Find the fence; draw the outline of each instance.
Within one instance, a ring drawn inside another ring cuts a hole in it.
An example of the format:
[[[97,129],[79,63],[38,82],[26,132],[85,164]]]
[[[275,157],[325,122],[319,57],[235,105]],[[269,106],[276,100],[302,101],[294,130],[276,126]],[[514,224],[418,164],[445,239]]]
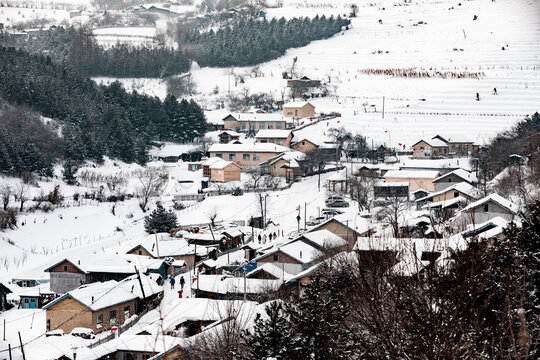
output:
[[[149,311],[153,309],[148,306],[147,305],[146,309],[141,312],[136,319],[127,324],[118,326],[118,336],[119,336],[125,331],[126,331],[133,326],[138,323],[138,322],[141,318],[143,316]],[[98,341],[91,344],[86,347],[90,348],[94,348],[102,344],[110,341],[117,337],[116,336],[116,335],[117,334],[113,333],[103,338],[100,338]]]

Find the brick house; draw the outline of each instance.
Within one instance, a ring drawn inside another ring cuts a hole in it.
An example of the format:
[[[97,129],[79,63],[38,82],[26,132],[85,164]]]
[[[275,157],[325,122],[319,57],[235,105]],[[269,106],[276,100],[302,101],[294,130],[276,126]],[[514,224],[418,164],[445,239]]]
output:
[[[264,129],[258,131],[255,137],[257,143],[271,143],[284,146],[289,147],[294,135],[290,130],[270,130]]]
[[[240,134],[235,131],[229,130],[224,130],[226,131],[222,131],[218,136],[219,139],[219,143],[224,144],[226,144],[234,140],[239,140],[240,136]]]
[[[230,161],[242,166],[249,165],[257,165],[281,153],[290,151],[289,148],[283,146],[272,144],[256,143],[254,144],[213,144],[209,150],[211,157],[218,157],[224,160]]]
[[[429,140],[421,140],[416,143],[412,145],[413,151],[413,158],[427,158],[440,156],[444,156],[448,155],[448,145],[443,141],[439,139],[431,139]]]
[[[308,102],[290,102],[283,105],[284,116],[287,117],[302,118],[309,117],[313,117],[315,114],[315,106]]]
[[[324,222],[308,230],[308,233],[317,232],[317,231],[326,230],[343,239],[347,240],[349,244],[352,244],[360,237],[370,236],[375,231],[367,225],[359,230],[354,229],[334,218],[330,218]]]
[[[389,183],[396,182],[409,182],[409,191],[414,191],[419,189],[423,189],[427,191],[435,191],[436,185],[432,182],[441,175],[439,171],[419,171],[397,170],[390,170],[385,173],[384,178],[385,182]]]
[[[48,304],[44,308],[46,311],[46,317],[47,331],[60,329],[69,334],[74,328],[79,327],[91,329],[96,333],[108,330],[115,325],[123,324],[127,318],[135,314],[136,301],[138,296],[118,286],[116,281],[112,280],[102,283],[95,283],[83,286],[75,290],[69,292]]]
[[[313,246],[301,241],[296,241],[277,248],[254,259],[253,262],[257,262],[257,267],[261,266],[267,263],[272,263],[281,268],[286,272],[290,274],[295,275],[305,270],[317,262],[317,261],[323,254]]]
[[[224,128],[229,130],[252,131],[254,132],[261,129],[288,129],[293,127],[293,122],[280,114],[274,113],[232,113],[223,118]]]

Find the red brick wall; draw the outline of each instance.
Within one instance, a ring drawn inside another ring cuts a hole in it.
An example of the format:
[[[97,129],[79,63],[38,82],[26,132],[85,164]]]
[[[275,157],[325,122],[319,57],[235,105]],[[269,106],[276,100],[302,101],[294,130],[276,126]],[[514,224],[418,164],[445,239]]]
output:
[[[51,272],[61,272],[78,273],[83,274],[83,272],[82,272],[74,266],[68,261],[65,261],[57,265],[49,270]],[[64,271],[64,266],[67,266],[67,271]]]
[[[277,262],[281,263],[285,263],[300,264],[298,261],[283,253],[279,251],[279,252],[272,254],[258,260],[258,262],[264,262],[273,263]],[[278,255],[278,260],[274,260],[274,255]]]

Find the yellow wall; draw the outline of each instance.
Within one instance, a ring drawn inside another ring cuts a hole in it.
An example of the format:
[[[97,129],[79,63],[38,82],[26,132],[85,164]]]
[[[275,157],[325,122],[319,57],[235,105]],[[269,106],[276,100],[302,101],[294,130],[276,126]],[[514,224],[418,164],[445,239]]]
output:
[[[273,153],[257,152],[256,154],[260,155],[260,160],[253,161],[253,153],[249,153],[245,152],[244,153],[230,152],[211,152],[209,157],[215,157],[218,153],[223,155],[222,158],[227,161],[232,161],[239,165],[258,165],[277,155],[277,153]],[[243,154],[250,154],[250,161],[246,161],[242,160],[243,158]],[[236,154],[236,161],[229,160],[229,154]]]
[[[314,116],[314,111],[315,107],[310,104],[306,104],[302,107],[285,107],[283,108],[285,117],[300,117],[298,118],[310,117]]]
[[[211,177],[210,177],[212,181],[221,182],[236,181],[240,181],[240,177],[241,171],[239,167],[231,164],[226,167],[222,169],[211,169]]]
[[[306,154],[317,149],[317,147],[313,144],[311,142],[305,141],[301,141],[297,143],[293,146],[294,151],[295,150],[301,152],[305,154]]]
[[[419,189],[423,189],[427,191],[435,191],[436,185],[432,182],[435,178],[431,179],[427,178],[385,178],[385,182],[391,183],[392,182],[409,182],[409,191],[411,192]]]

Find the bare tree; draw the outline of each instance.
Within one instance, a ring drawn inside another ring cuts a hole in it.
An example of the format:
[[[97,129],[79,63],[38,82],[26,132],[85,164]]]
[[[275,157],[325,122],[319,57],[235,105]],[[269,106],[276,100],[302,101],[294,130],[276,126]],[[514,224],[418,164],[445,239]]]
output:
[[[213,207],[212,209],[208,210],[205,214],[211,222],[211,226],[214,227],[215,227],[215,221],[218,215],[218,211],[217,207]]]
[[[2,200],[3,210],[6,211],[9,205],[11,196],[13,195],[13,190],[8,184],[4,184],[0,189],[0,196]]]
[[[15,196],[15,200],[19,202],[20,206],[20,207],[19,211],[23,211],[24,207],[24,203],[28,200],[27,194],[29,189],[28,185],[23,182],[20,182],[16,188],[14,196]]]
[[[396,193],[390,197],[390,204],[385,207],[381,212],[382,217],[384,222],[392,227],[394,237],[400,237],[400,224],[399,222],[401,213],[406,210],[408,205],[408,201],[406,197],[402,197],[400,194]]]
[[[358,202],[359,212],[365,209],[369,211],[374,197],[374,188],[377,178],[366,176],[351,176],[349,180],[349,190],[351,199]]]
[[[146,212],[148,203],[151,198],[161,195],[168,181],[168,176],[166,172],[161,170],[155,169],[147,169],[147,170],[138,172],[137,175],[140,185],[136,192],[136,193],[139,198],[139,205],[143,212]]]
[[[249,177],[252,183],[253,187],[254,188],[258,188],[260,179],[264,176],[263,175],[259,166],[248,166],[243,169],[243,172],[250,176]]]
[[[205,136],[200,139],[198,143],[197,150],[201,152],[204,156],[205,155],[207,154],[210,147],[214,142],[212,139],[213,138],[207,137]]]

